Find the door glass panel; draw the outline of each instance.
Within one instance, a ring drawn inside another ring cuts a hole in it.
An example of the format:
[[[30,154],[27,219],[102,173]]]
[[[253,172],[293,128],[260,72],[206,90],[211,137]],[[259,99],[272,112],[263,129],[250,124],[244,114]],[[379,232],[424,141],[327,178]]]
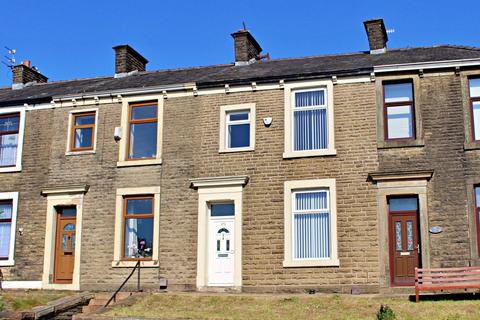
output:
[[[220,240],[217,240],[217,251],[220,251]]]
[[[401,222],[397,221],[396,223],[395,221],[395,231],[396,247],[396,251],[402,251],[402,233]]]
[[[393,198],[389,199],[389,210],[392,211],[416,211],[418,207],[417,202],[417,198],[415,197],[411,197],[407,198]]]
[[[76,208],[74,207],[59,207],[61,208],[57,208],[57,212],[59,212],[60,213],[62,217],[75,217],[76,215]]]
[[[62,252],[66,252],[67,250],[68,235],[64,234],[62,238]]]
[[[75,248],[75,244],[76,238],[74,233],[71,238],[71,248],[74,252]]]
[[[413,222],[411,221],[407,221],[407,249],[408,251],[412,251],[414,250],[413,237]]]
[[[230,240],[226,240],[226,251],[230,251]]]
[[[234,214],[234,205],[233,203],[229,203],[227,204],[211,204],[211,215],[212,217],[219,216],[233,216]]]
[[[75,229],[75,225],[70,223],[65,225],[63,230],[66,231],[74,231]]]

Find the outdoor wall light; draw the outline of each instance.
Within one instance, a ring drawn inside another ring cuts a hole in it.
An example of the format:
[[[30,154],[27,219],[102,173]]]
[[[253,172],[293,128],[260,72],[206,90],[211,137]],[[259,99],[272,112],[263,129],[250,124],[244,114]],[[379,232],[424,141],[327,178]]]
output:
[[[272,117],[265,117],[264,119],[263,117],[263,122],[266,127],[269,127],[272,123],[273,120]]]

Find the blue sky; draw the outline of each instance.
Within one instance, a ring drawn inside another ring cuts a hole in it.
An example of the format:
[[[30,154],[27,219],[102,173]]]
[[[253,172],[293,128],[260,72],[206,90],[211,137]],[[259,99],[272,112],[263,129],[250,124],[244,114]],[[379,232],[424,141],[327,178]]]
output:
[[[17,62],[29,58],[51,81],[114,74],[114,57],[112,46],[127,43],[131,45],[149,60],[148,70],[228,63],[233,61],[233,46],[230,33],[240,29],[243,20],[264,49],[273,58],[316,55],[367,50],[368,46],[362,22],[368,18],[383,17],[388,28],[395,28],[395,33],[390,35],[389,48],[425,46],[436,44],[456,44],[480,46],[480,28],[478,24],[479,1],[407,0],[315,1],[298,0],[294,1],[271,0],[241,1],[180,1],[164,0],[160,1],[88,0],[27,0],[2,1],[0,13],[0,46],[1,58],[6,52],[4,45],[17,49]],[[0,86],[11,85],[11,76],[9,70],[0,63]]]

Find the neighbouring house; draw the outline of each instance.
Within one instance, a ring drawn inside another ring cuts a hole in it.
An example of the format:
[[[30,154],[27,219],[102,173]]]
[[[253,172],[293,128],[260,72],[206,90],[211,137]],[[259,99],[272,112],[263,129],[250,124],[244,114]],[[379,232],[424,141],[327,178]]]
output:
[[[171,70],[146,71],[147,59],[128,45],[115,46],[115,76],[51,82],[27,61],[13,68],[13,86],[0,90],[0,266],[5,278],[4,287],[85,290],[112,290],[119,286],[139,260],[143,288],[159,288],[160,279],[167,279],[169,290],[203,290],[230,289],[248,292],[296,292],[310,289],[327,292],[388,292],[413,284],[414,266],[435,267],[479,265],[480,153],[480,48],[448,45],[399,49],[387,49],[387,35],[382,18],[363,22],[368,36],[369,50],[355,53],[283,59],[266,59],[259,44],[247,29],[233,33],[236,63]]]

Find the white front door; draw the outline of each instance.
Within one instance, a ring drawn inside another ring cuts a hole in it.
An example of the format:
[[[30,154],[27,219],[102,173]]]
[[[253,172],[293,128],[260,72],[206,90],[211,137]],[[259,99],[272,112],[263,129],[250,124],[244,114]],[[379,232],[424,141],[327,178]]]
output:
[[[208,243],[209,261],[209,278],[208,285],[215,286],[233,286],[234,282],[234,266],[235,262],[234,239],[234,216],[229,217],[210,217],[209,226],[209,239]]]

